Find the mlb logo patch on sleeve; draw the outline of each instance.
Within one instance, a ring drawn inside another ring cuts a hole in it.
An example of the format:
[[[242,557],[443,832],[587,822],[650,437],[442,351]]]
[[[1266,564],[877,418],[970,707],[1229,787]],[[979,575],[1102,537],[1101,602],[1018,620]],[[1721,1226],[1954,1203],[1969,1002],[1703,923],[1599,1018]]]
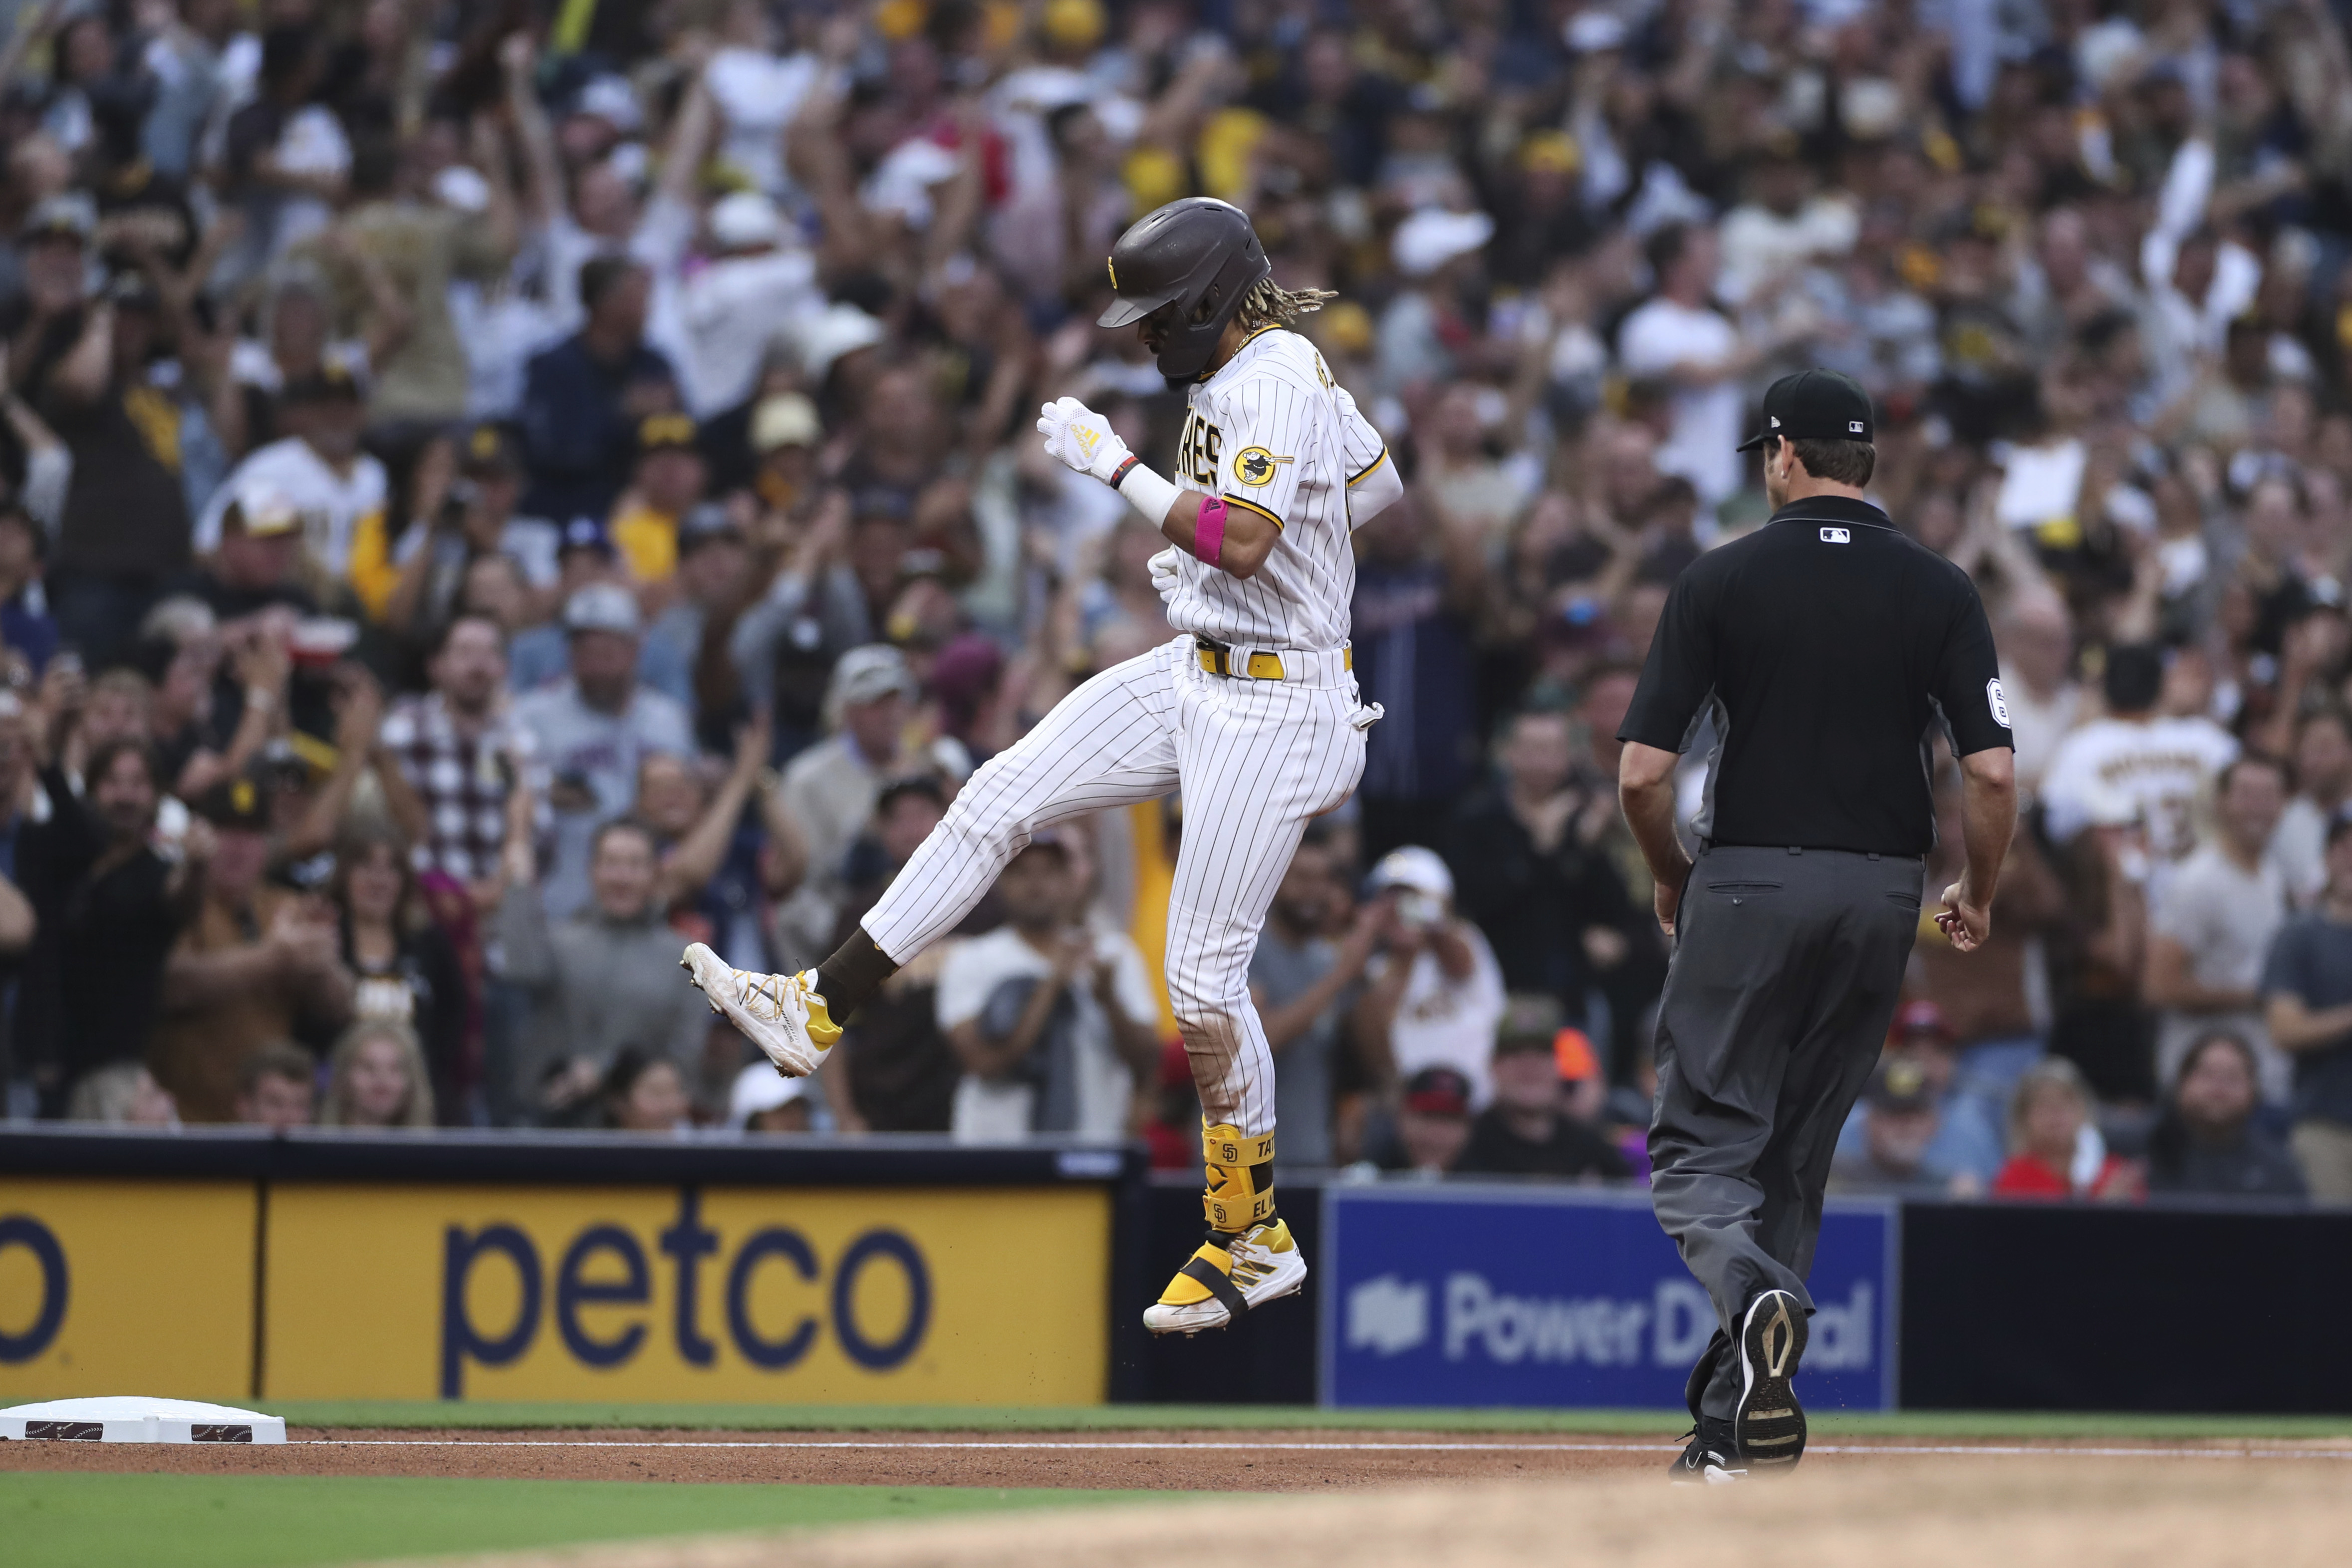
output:
[[[1823,527],[1819,531],[1820,540],[1823,542],[1838,544],[1844,544],[1852,542],[1850,530],[1841,527]]]
[[[2005,729],[2011,728],[2011,717],[2006,705],[2005,697],[2000,679],[1988,679],[1986,692],[1990,710],[1996,722]]]

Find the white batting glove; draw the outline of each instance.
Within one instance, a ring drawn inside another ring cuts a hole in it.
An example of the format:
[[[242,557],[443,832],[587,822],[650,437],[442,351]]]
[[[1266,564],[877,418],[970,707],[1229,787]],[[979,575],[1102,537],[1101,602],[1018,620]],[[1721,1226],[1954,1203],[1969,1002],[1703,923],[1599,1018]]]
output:
[[[1112,430],[1108,420],[1074,398],[1066,396],[1043,406],[1036,427],[1045,439],[1046,452],[1070,468],[1108,482],[1130,454],[1126,443]]]
[[[1171,544],[1150,558],[1148,564],[1151,584],[1155,592],[1164,600],[1171,596],[1179,581],[1177,563],[1181,553],[1176,546]]]

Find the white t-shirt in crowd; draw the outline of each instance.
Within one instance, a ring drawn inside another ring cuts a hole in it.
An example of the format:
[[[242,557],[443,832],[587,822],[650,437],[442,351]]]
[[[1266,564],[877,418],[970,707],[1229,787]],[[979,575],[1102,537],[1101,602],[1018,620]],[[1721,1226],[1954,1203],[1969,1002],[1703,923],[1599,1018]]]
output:
[[[1077,1073],[1075,1136],[1114,1140],[1125,1134],[1135,1076],[1118,1054],[1111,1027],[1087,973],[1074,975],[1069,989],[1076,1000],[1074,1039]],[[1047,979],[1054,962],[1008,926],[958,944],[941,967],[935,1014],[943,1031],[977,1018],[998,986],[1015,978]],[[964,1143],[1015,1142],[1030,1137],[1035,1089],[1026,1082],[992,1082],[967,1074],[959,1081],[951,1115],[951,1134]],[[1121,931],[1092,931],[1097,960],[1110,963],[1113,1000],[1129,1020],[1157,1020],[1160,1009],[1139,948]]]
[[[1499,967],[1484,935],[1469,922],[1456,921],[1453,928],[1468,948],[1473,959],[1472,973],[1458,982],[1449,978],[1433,952],[1425,949],[1416,954],[1391,1029],[1391,1046],[1400,1082],[1426,1068],[1443,1066],[1460,1071],[1472,1086],[1472,1110],[1483,1110],[1492,1094],[1490,1066],[1496,1031],[1506,1008],[1506,989]],[[1376,959],[1369,973],[1376,979],[1386,967],[1387,959]]]
[[[2155,888],[2149,919],[2154,934],[2176,942],[2188,952],[2189,974],[2200,985],[2213,990],[2257,991],[2269,945],[2287,917],[2287,883],[2278,868],[2266,861],[2249,873],[2210,842],[2193,853]],[[2284,1104],[2291,1089],[2292,1067],[2286,1056],[2272,1047],[2258,1008],[2233,1013],[2192,1015],[2167,1009],[2160,1020],[2157,1065],[2161,1079],[2168,1086],[2195,1039],[2216,1028],[2239,1033],[2256,1049],[2264,1099]]]
[[[367,453],[358,454],[347,473],[339,474],[300,437],[287,437],[253,450],[226,478],[198,517],[193,545],[200,555],[217,549],[226,509],[251,489],[270,491],[299,511],[307,548],[321,567],[339,580],[347,576],[354,538],[370,517],[381,521],[389,499],[387,474],[381,461]]]
[[[2032,796],[2064,740],[2081,716],[2084,706],[2083,689],[2072,682],[2063,683],[2047,700],[2036,698],[2025,682],[2005,668],[2002,673],[2002,689],[2009,711],[2015,751],[2014,770],[2021,796]]]
[[[2063,843],[2096,820],[2136,813],[2147,827],[2150,853],[2161,861],[2181,861],[2197,847],[2196,805],[2218,773],[2239,754],[2239,743],[2217,724],[2204,718],[2158,718],[2140,721],[2102,717],[2068,734],[2049,764],[2041,791],[2052,836]]]
[[[1677,387],[1672,395],[1673,429],[1654,459],[1660,471],[1687,479],[1709,508],[1727,498],[1741,486],[1743,458],[1736,449],[1742,439],[1742,395],[1738,379],[1727,376],[1708,385]],[[1712,309],[1686,307],[1662,296],[1642,304],[1626,318],[1619,332],[1619,359],[1627,375],[1660,378],[1682,366],[1727,363],[1738,349],[1738,334],[1732,322]]]
[[[2315,905],[2326,884],[2325,851],[2328,816],[2310,796],[2299,795],[2287,803],[2268,850],[2268,861],[2283,875],[2292,903],[2300,910]]]

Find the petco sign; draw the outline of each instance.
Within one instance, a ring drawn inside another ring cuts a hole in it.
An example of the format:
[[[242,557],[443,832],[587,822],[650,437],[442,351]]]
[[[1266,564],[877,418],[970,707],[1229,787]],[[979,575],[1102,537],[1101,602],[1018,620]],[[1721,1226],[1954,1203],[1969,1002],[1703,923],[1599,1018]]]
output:
[[[1686,1374],[1715,1328],[1713,1309],[1656,1225],[1644,1198],[1573,1190],[1451,1186],[1442,1189],[1327,1188],[1323,1346],[1326,1399],[1339,1405],[1679,1405]],[[1817,1308],[1801,1386],[1811,1406],[1883,1409],[1894,1403],[1893,1208],[1867,1204],[1831,1205],[1811,1280]]]

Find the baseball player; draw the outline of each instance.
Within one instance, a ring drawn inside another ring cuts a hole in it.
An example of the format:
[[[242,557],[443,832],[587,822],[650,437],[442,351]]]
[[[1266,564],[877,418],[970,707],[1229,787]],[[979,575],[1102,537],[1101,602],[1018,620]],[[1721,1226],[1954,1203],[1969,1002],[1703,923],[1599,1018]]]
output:
[[[1344,802],[1362,774],[1366,730],[1381,713],[1359,698],[1347,634],[1355,572],[1349,533],[1403,493],[1384,444],[1308,340],[1287,328],[1331,296],[1280,289],[1245,214],[1225,202],[1192,197],[1156,209],[1122,235],[1108,262],[1115,300],[1097,324],[1135,327],[1168,380],[1189,389],[1175,473],[1164,477],[1132,454],[1103,417],[1066,396],[1043,407],[1037,426],[1054,458],[1113,487],[1171,542],[1151,563],[1177,639],[1084,682],[1020,742],[980,769],[848,942],[812,972],[771,976],[733,970],[698,942],[682,960],[698,987],[789,1076],[813,1072],[846,1020],[888,975],[963,920],[1033,833],[1073,816],[1183,792],[1186,825],[1170,900],[1166,978],[1202,1105],[1208,1237],[1144,1317],[1152,1332],[1198,1333],[1301,1288],[1307,1266],[1275,1204],[1275,1063],[1246,983],[1249,963],[1268,904],[1309,819]]]

